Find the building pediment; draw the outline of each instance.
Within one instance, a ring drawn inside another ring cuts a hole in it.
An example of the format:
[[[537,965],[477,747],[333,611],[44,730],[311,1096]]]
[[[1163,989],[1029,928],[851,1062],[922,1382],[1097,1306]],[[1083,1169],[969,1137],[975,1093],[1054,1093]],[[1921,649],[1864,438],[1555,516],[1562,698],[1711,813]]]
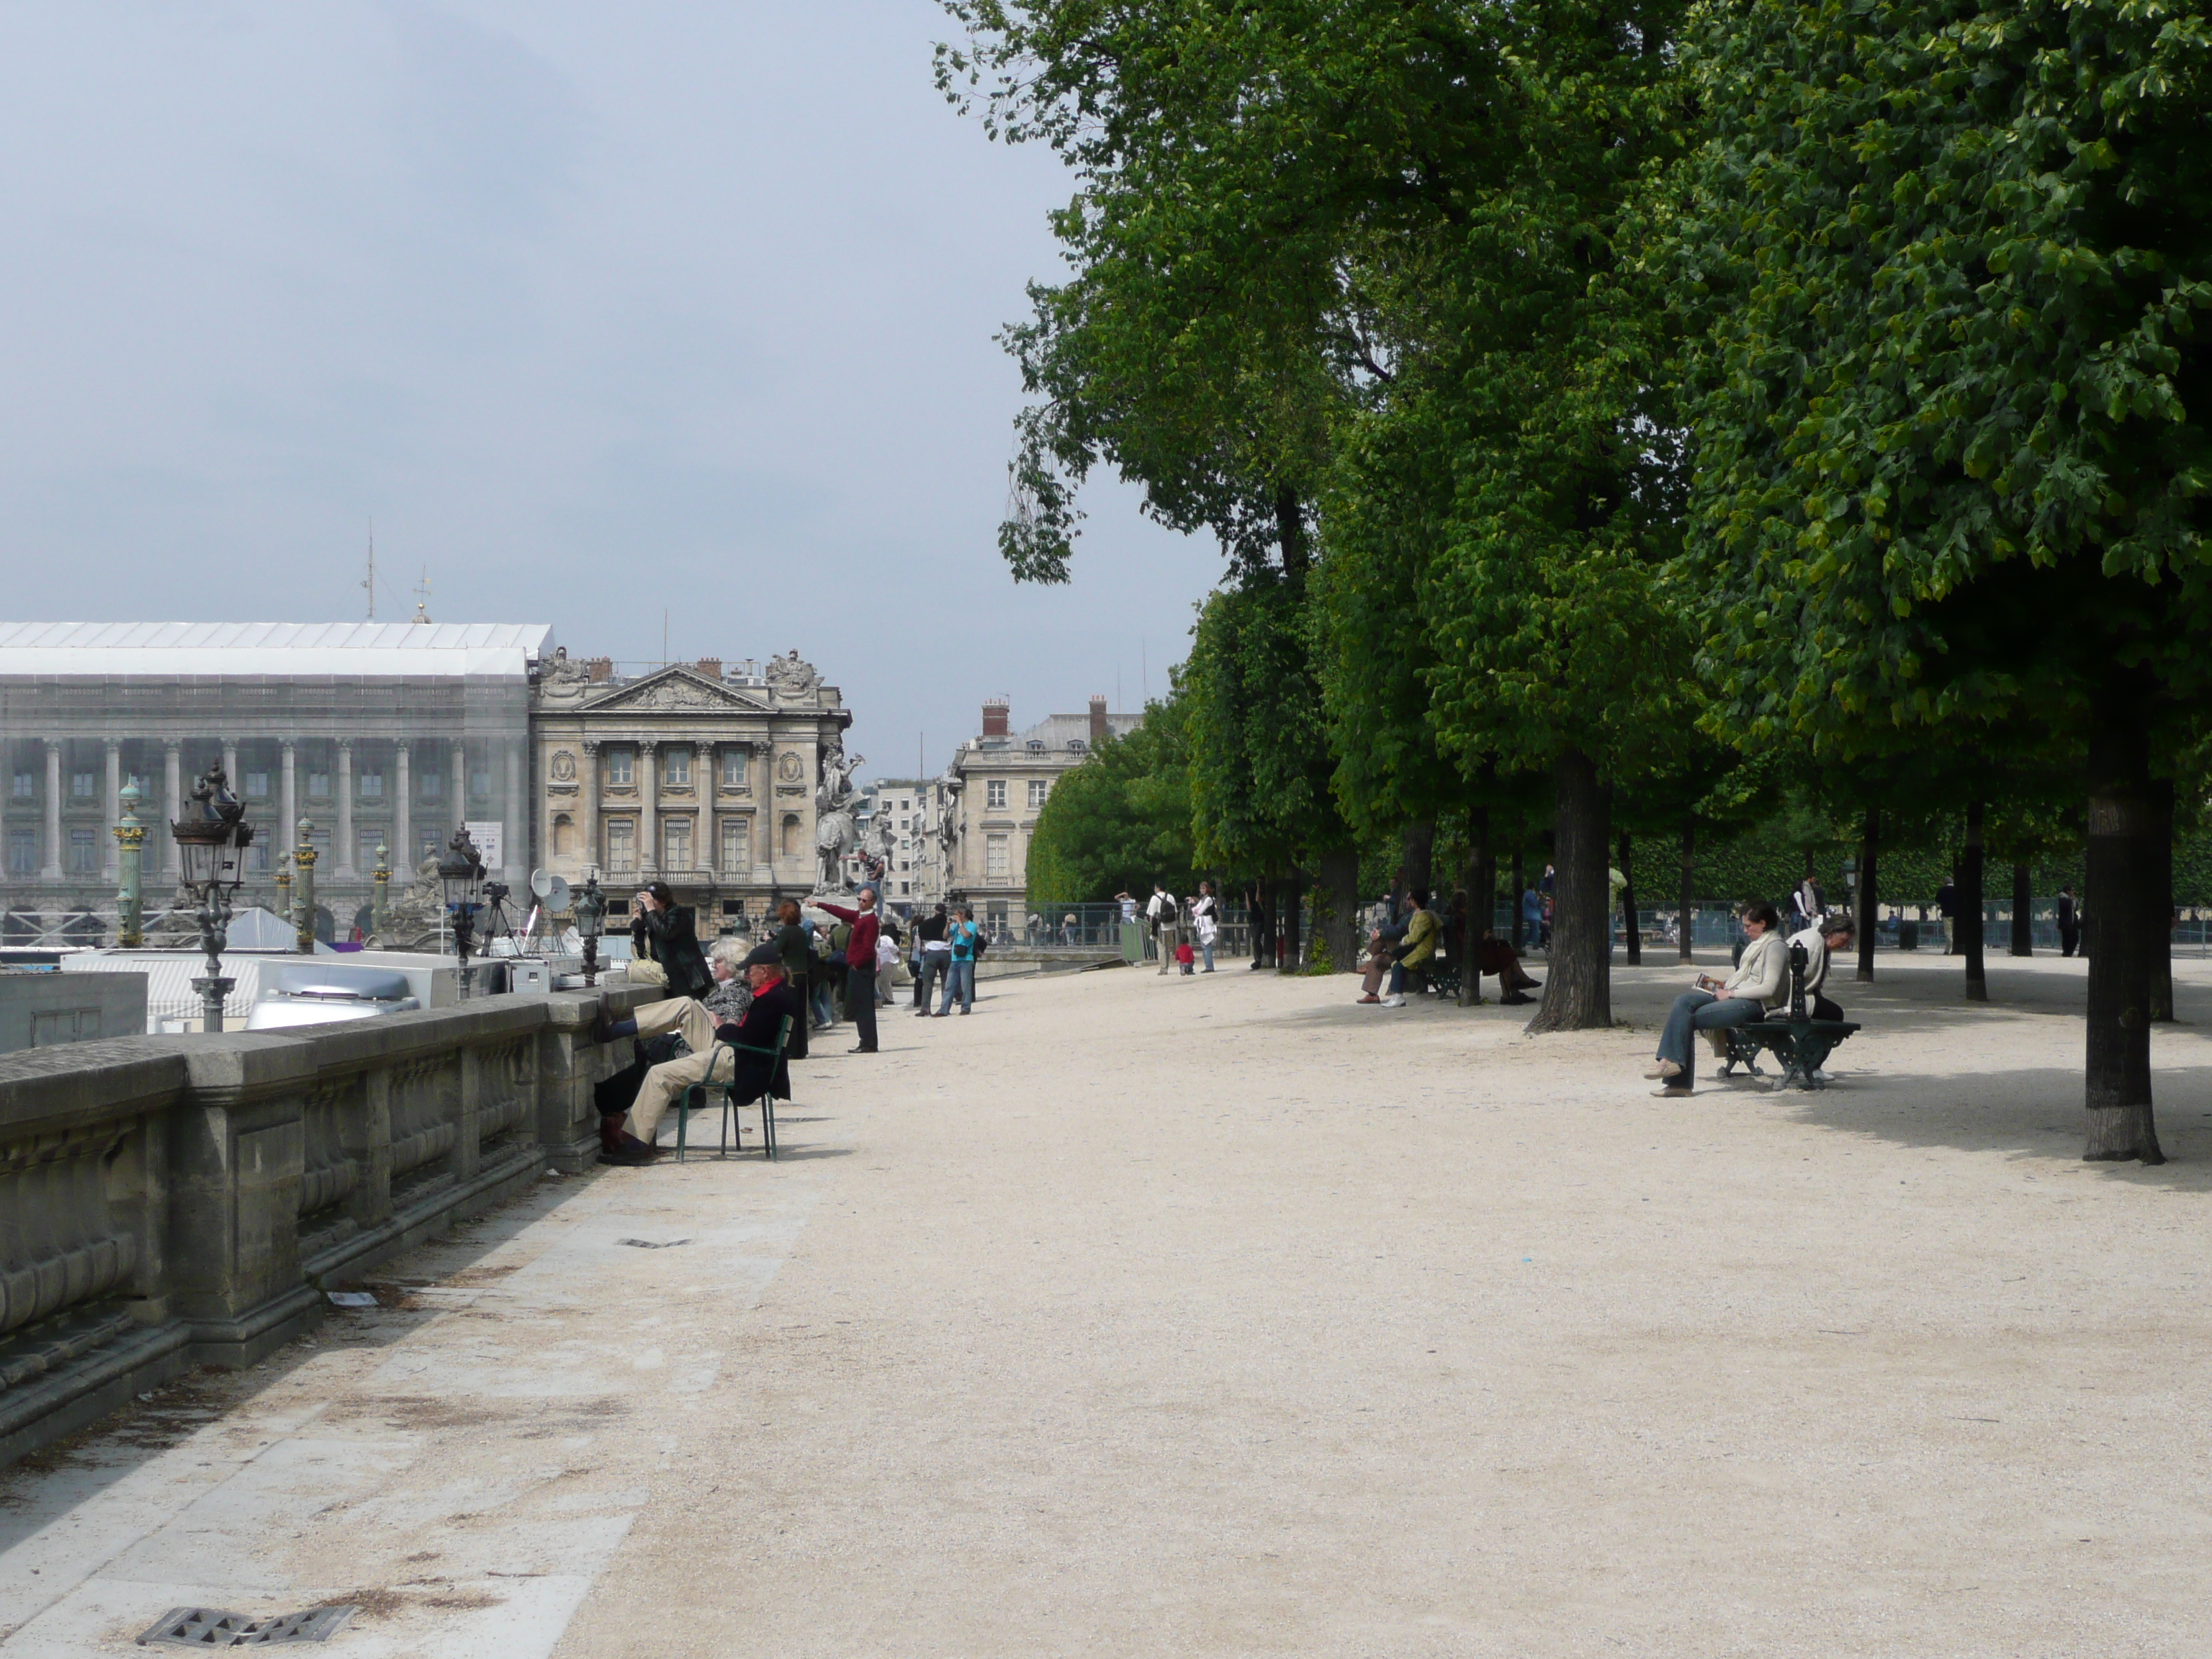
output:
[[[588,714],[623,714],[634,713],[769,713],[769,703],[739,693],[684,665],[673,665],[583,702],[579,712]]]

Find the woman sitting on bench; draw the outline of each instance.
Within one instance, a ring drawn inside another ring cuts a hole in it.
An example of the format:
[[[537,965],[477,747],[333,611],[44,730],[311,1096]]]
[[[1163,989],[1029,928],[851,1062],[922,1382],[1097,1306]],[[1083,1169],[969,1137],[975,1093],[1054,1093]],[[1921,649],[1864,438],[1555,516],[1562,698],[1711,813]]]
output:
[[[1757,901],[1744,907],[1741,921],[1749,942],[1735,972],[1724,981],[1700,975],[1697,988],[1677,997],[1661,1035],[1655,1065],[1646,1076],[1662,1081],[1660,1097],[1683,1097],[1692,1094],[1694,1079],[1694,1033],[1752,1023],[1788,996],[1788,962],[1778,914],[1771,904]]]

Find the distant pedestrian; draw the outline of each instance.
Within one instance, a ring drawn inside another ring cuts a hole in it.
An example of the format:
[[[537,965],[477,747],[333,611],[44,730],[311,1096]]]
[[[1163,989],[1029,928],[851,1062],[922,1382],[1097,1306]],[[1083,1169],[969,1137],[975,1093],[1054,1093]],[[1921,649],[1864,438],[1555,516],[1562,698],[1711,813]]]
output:
[[[1939,889],[1936,896],[1936,903],[1942,921],[1946,954],[1956,954],[1956,933],[1960,899],[1954,872]]]
[[[1155,883],[1155,890],[1146,908],[1155,950],[1160,963],[1158,973],[1164,976],[1170,970],[1170,963],[1177,935],[1177,908],[1176,900],[1160,884]]]
[[[915,930],[918,951],[914,1006],[917,1017],[929,1017],[932,987],[939,981],[950,985],[951,946],[948,939],[949,916],[946,904],[937,902],[932,915],[916,924]]]
[[[863,886],[856,895],[856,906],[851,908],[817,900],[817,907],[848,924],[843,966],[846,1012],[854,1024],[858,1041],[852,1054],[878,1053],[875,985],[879,927],[875,890]]]
[[[2057,899],[2057,923],[2060,939],[2062,956],[2069,957],[2076,955],[2081,936],[2081,923],[2078,902],[2071,887],[2069,884],[2061,887]]]
[[[946,1017],[956,997],[961,1001],[960,1013],[964,1016],[972,1011],[974,998],[974,978],[979,933],[969,908],[963,907],[957,910],[946,931],[950,953],[949,972],[936,1018]]]
[[[1541,948],[1546,938],[1544,896],[1537,888],[1531,886],[1522,893],[1521,902],[1524,936],[1532,948]]]
[[[1202,971],[1208,974],[1214,973],[1213,947],[1218,933],[1218,903],[1210,882],[1201,881],[1197,896],[1191,902],[1190,913],[1204,963]]]
[[[1826,912],[1825,894],[1814,876],[1808,873],[1793,892],[1791,901],[1793,914],[1797,927],[1801,929],[1818,922]]]

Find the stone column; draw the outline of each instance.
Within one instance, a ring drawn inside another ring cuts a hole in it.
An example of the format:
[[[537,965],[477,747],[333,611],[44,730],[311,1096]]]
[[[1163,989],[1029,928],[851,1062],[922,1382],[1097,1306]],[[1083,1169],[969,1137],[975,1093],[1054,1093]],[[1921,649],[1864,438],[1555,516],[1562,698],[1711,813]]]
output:
[[[180,740],[174,738],[163,738],[166,822],[155,830],[162,847],[161,868],[173,881],[181,874],[178,848],[167,825],[183,818],[183,793],[180,773]]]
[[[603,851],[599,840],[600,833],[599,742],[586,738],[579,743],[582,760],[579,769],[577,825],[580,846],[583,848],[586,876],[603,867]]]
[[[775,743],[772,738],[755,749],[753,755],[756,809],[755,820],[757,866],[772,869],[775,854],[778,817],[774,790]]]
[[[272,844],[272,858],[288,848],[299,816],[295,773],[295,744],[291,739],[282,741],[280,791],[281,816],[278,831]]]
[[[60,739],[46,739],[46,856],[40,876],[46,880],[58,882],[64,876],[61,818],[61,764],[63,744]]]
[[[451,742],[450,763],[452,793],[452,817],[447,836],[461,829],[465,823],[467,808],[467,759],[465,738],[456,738]]]
[[[234,792],[243,797],[244,788],[238,768],[238,745],[234,739],[225,738],[222,746],[223,769]]]
[[[341,881],[356,878],[353,812],[352,740],[343,737],[336,743],[336,820],[333,876]]]
[[[657,798],[658,782],[655,740],[647,738],[637,742],[637,780],[640,805],[640,876],[649,878],[659,873],[660,859]]]
[[[106,762],[105,802],[107,834],[102,837],[104,844],[102,873],[104,879],[112,884],[119,879],[119,844],[114,834],[121,821],[120,739],[110,737],[104,740]]]
[[[420,858],[412,836],[410,751],[409,740],[396,740],[393,787],[397,792],[392,802],[392,826],[390,845],[393,866],[401,875],[403,888],[412,882]]]
[[[695,866],[708,873],[711,884],[720,874],[719,837],[720,821],[718,806],[720,784],[719,745],[710,740],[693,745],[695,796],[700,804],[695,831],[700,844],[695,848]]]
[[[518,892],[523,892],[528,880],[527,821],[523,810],[523,738],[510,738],[506,741],[506,793],[503,805],[505,881]]]

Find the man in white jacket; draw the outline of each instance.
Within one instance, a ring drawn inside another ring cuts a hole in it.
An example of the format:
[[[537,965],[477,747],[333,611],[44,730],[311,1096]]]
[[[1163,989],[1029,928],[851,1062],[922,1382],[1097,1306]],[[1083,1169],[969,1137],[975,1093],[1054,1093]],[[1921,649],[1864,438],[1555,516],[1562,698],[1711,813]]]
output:
[[[1735,972],[1724,981],[1701,975],[1697,988],[1677,997],[1661,1036],[1654,1066],[1646,1076],[1661,1081],[1660,1097],[1683,1097],[1693,1092],[1695,1032],[1753,1023],[1789,997],[1787,950],[1776,907],[1763,901],[1745,906],[1741,921],[1750,942]]]

